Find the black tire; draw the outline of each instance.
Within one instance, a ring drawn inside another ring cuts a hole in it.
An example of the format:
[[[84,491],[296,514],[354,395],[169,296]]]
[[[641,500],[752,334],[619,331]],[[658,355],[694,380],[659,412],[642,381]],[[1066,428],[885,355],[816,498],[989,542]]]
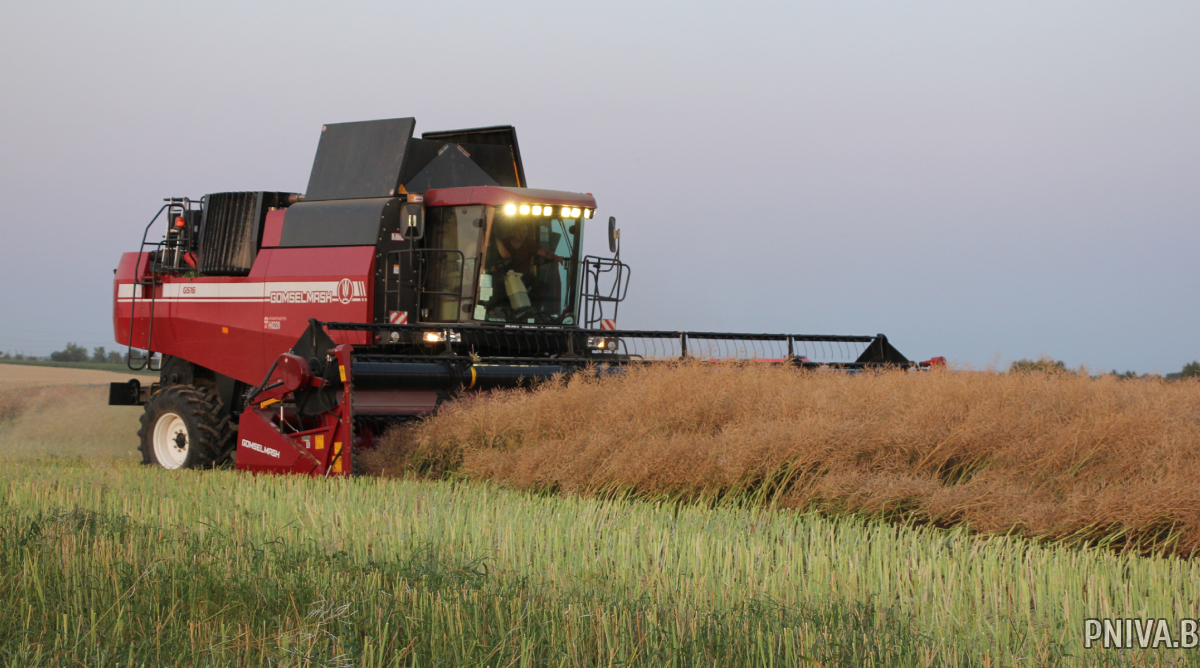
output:
[[[221,403],[212,391],[191,385],[177,384],[164,387],[153,395],[145,406],[138,435],[143,456],[143,464],[160,466],[169,469],[187,469],[210,468],[228,457],[233,442],[228,417],[220,419]]]

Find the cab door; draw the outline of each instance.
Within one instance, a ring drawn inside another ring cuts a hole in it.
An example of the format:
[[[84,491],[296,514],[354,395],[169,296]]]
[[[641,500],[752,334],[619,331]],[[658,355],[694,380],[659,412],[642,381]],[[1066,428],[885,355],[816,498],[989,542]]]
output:
[[[471,321],[475,299],[479,257],[485,225],[485,205],[469,205],[430,208],[426,210],[425,227],[425,248],[396,254],[395,270],[398,301],[405,292],[403,284],[407,276],[411,278],[419,295],[420,322],[449,323]]]

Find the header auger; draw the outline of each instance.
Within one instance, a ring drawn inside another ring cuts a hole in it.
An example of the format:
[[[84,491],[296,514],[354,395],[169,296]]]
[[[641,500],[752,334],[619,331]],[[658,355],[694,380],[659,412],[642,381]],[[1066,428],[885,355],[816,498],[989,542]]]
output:
[[[629,269],[619,258],[619,232],[609,218],[610,259],[581,255],[583,232],[597,206],[591,194],[527,188],[514,127],[502,126],[413,135],[413,118],[324,125],[306,193],[257,192],[213,193],[198,200],[171,198],[158,213],[169,221],[163,239],[121,256],[114,283],[114,325],[117,342],[161,356],[160,381],[144,388],[136,380],[112,385],[109,404],[145,406],[140,435],[144,462],[171,468],[204,468],[234,457],[238,469],[330,476],[351,474],[355,449],[368,448],[390,425],[431,414],[439,404],[465,393],[525,385],[557,374],[617,372],[626,365],[684,358],[753,360],[806,367],[864,368],[887,365],[911,369],[940,361],[911,363],[882,336],[833,336],[615,330],[616,310],[628,287]]]

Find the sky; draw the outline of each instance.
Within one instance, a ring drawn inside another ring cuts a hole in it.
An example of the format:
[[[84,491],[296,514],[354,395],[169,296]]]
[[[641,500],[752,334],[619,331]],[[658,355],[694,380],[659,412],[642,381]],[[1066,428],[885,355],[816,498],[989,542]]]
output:
[[[633,281],[617,322],[620,328],[830,334],[882,334],[911,359],[939,355],[976,369],[1044,355],[1093,369],[1167,373],[1200,356],[1200,261],[1200,2],[618,2],[589,3],[219,2],[4,3],[0,20],[0,350],[45,355],[69,342],[115,349],[111,316],[112,273],[121,252],[134,250],[163,197],[240,190],[304,191],[322,123],[414,116],[421,132],[512,123],[516,127],[530,186],[596,194],[598,222],[616,216]],[[585,251],[608,255],[602,224],[593,224]]]

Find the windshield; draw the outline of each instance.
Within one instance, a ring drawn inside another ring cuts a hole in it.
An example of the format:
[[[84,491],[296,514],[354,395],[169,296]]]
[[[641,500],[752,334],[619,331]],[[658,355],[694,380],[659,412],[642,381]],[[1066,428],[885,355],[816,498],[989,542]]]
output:
[[[557,208],[552,215],[506,214],[501,207],[491,208],[488,238],[479,286],[479,294],[474,313],[475,320],[493,322],[574,325],[576,321],[579,253],[583,222],[580,218],[564,218]]]

